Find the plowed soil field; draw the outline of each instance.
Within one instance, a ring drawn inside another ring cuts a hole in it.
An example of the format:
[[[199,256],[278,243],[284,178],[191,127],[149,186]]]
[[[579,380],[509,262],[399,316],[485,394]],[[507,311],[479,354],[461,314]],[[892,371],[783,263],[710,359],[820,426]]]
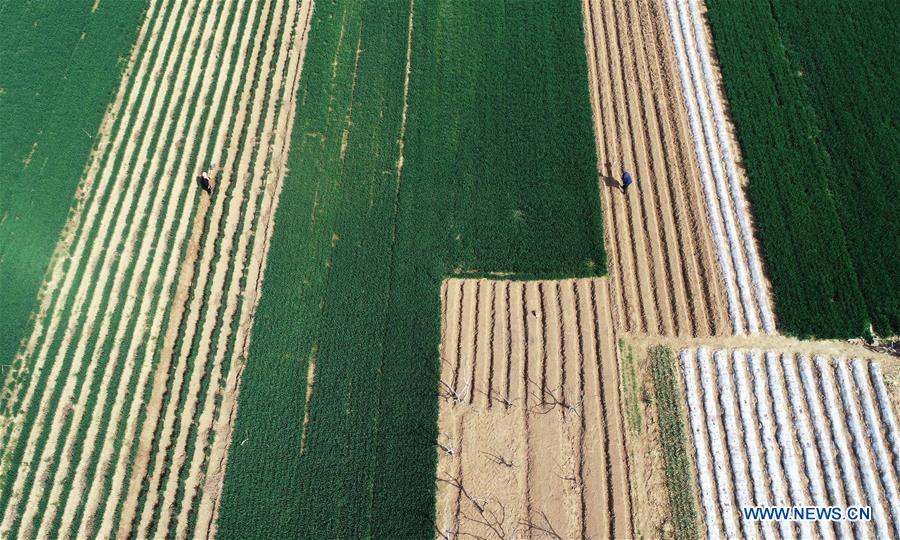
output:
[[[609,315],[605,279],[521,282],[452,279],[445,282],[440,415],[437,526],[446,534],[490,536],[538,534],[541,529],[555,530],[562,537],[628,537],[632,531],[615,352]]]

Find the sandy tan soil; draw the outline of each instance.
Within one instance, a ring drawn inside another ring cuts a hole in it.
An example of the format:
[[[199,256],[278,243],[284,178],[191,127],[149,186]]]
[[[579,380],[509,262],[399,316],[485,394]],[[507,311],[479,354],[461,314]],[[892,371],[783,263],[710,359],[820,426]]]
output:
[[[81,461],[77,470],[75,485],[71,496],[65,510],[62,523],[67,526],[74,517],[72,499],[79,499],[82,491],[88,488],[83,485],[88,463]],[[129,286],[129,291],[122,315],[122,319],[127,320],[131,318],[135,308],[141,305],[138,293],[140,282],[135,276]],[[151,289],[159,280],[159,261],[163,252],[158,241],[154,251],[154,259],[148,279]],[[88,433],[84,452],[89,452],[95,447],[100,418],[95,416],[92,420]],[[123,344],[129,344],[124,340],[125,326],[120,324],[114,339],[114,344],[109,356],[117,358]],[[124,387],[120,386],[117,390],[117,397],[112,414],[113,423],[119,419],[124,399],[123,395]],[[114,364],[107,364],[107,373],[104,377],[99,394],[101,403],[106,399],[110,374]],[[146,309],[142,309],[138,317],[138,322],[134,334],[142,337],[146,328]],[[142,246],[138,268],[145,269],[150,251],[149,246]],[[130,355],[126,362],[124,380],[128,380],[136,364]],[[110,444],[104,444],[104,448],[101,452],[101,463],[106,463],[110,458],[109,454],[111,450]],[[163,222],[163,239],[168,237],[172,221],[168,215]],[[180,117],[176,129],[176,133],[185,133],[186,117]],[[191,85],[188,92],[192,92],[199,79],[199,68],[192,74]],[[172,169],[173,164],[168,164],[166,177],[178,177]],[[199,118],[193,118],[189,131],[196,131]],[[178,183],[173,190],[175,197],[180,193],[183,183]],[[217,31],[216,40],[217,45],[221,40],[221,31]],[[201,92],[201,99],[205,98],[208,89],[204,88]],[[205,150],[201,150],[201,155],[205,155]],[[192,148],[188,144],[187,151]],[[217,99],[213,102],[218,103]]]
[[[440,424],[442,437],[438,476],[438,525],[445,534],[468,531],[490,537],[510,537],[513,532],[539,537],[549,535],[538,528],[550,526],[563,538],[583,536],[600,537],[656,536],[663,531],[668,509],[659,448],[641,444],[653,440],[655,424],[645,422],[645,431],[629,437],[627,458],[616,341],[618,335],[689,336],[731,335],[732,329],[680,88],[665,15],[658,2],[584,2],[586,42],[599,157],[609,278],[590,281],[527,283],[449,280],[445,286],[442,398]],[[619,181],[624,168],[638,178],[627,194],[622,192]],[[584,410],[567,412],[574,402]],[[547,407],[545,400],[566,404]],[[498,458],[496,449],[510,449]]]
[[[617,329],[630,332],[669,335],[719,335],[731,333],[719,271],[685,111],[677,80],[674,53],[668,37],[668,27],[659,2],[637,2],[615,3],[590,1],[585,4],[585,25],[598,146],[612,308]],[[622,192],[620,181],[622,170],[627,169],[637,178],[627,194]]]
[[[605,279],[550,282],[520,282],[450,279],[443,285],[444,306],[437,509],[439,531],[448,536],[470,534],[483,537],[546,536],[554,532],[562,537],[630,537],[632,529],[621,417],[619,406],[617,365],[607,309]]]
[[[34,471],[37,480],[28,493],[20,470],[0,527],[0,536],[15,522],[17,502],[47,498],[47,511],[37,517],[37,505],[27,505],[21,534],[46,536],[58,516],[65,532],[73,523],[79,501],[86,499],[85,516],[76,536],[87,538],[96,522],[103,537],[168,533],[172,524],[178,538],[187,537],[189,512],[196,512],[196,536],[213,536],[246,353],[283,177],[312,5],[312,0],[264,0],[263,14],[289,12],[286,24],[262,42],[252,19],[242,28],[211,23],[199,15],[209,5],[226,14],[232,1],[191,0],[182,19],[142,27],[138,43],[174,43],[173,53],[133,61],[99,131],[101,136],[41,295],[35,327],[19,355],[35,365],[21,401],[0,426],[0,449],[26,440],[22,471]],[[665,537],[672,531],[655,407],[624,388],[633,382],[642,390],[648,379],[646,352],[651,345],[771,350],[880,359],[895,410],[900,398],[900,361],[844,342],[803,342],[776,335],[732,336],[770,300],[750,297],[737,312],[734,274],[742,272],[742,254],[725,254],[712,236],[729,202],[708,206],[698,148],[721,145],[721,141],[699,141],[684,101],[700,89],[683,86],[664,0],[632,0],[622,3],[584,0],[584,19],[610,277],[601,279],[528,282],[450,279],[443,284],[444,305],[437,511],[438,534],[489,537]],[[254,68],[241,88],[223,70],[214,84],[202,84],[199,100],[215,111],[221,102],[241,135],[227,133],[209,119],[174,117],[174,105],[237,47],[239,64],[262,65],[264,82],[252,93]],[[229,205],[212,205],[189,179],[208,166],[229,172],[237,163],[238,176],[221,178],[220,195],[234,182],[236,195]],[[174,82],[172,93],[154,100],[125,95],[129,78]],[[196,146],[196,162],[166,160],[169,148],[151,147],[145,134],[174,125],[173,144],[191,156]],[[195,55],[214,49],[209,64],[173,73],[175,54]],[[150,218],[146,230],[126,233],[127,213],[115,210],[117,201]],[[111,401],[110,426],[126,425],[121,444],[111,429],[100,442],[100,406]],[[99,350],[88,349],[90,329],[114,342],[101,373]],[[84,233],[96,224],[122,250],[114,254]],[[223,224],[222,257],[213,265],[217,225],[204,237],[202,220]],[[90,196],[112,183],[122,186],[105,207]],[[186,190],[181,215],[160,204],[166,189],[175,200]],[[84,417],[91,419],[80,455],[75,453],[76,427]],[[107,307],[88,292],[91,282],[114,291]],[[135,166],[127,170],[99,166],[105,152]],[[170,182],[158,190],[141,182],[162,168]],[[22,411],[37,407],[38,417],[31,431],[22,433]],[[618,183],[623,168],[637,177],[626,195]],[[635,367],[624,363],[619,338],[635,350]],[[136,120],[133,130],[112,130],[116,116]],[[62,263],[87,261],[81,281]],[[176,516],[177,480],[186,478],[183,505]],[[38,375],[50,369],[48,389],[36,394]],[[193,454],[187,455],[188,434],[198,413]],[[255,215],[260,192],[258,218],[237,227],[240,214]],[[626,412],[642,413],[641,427],[632,427]],[[63,480],[74,471],[72,492],[63,493]],[[64,449],[58,465],[51,459],[58,440]],[[62,353],[73,355],[72,367],[63,373]],[[135,271],[126,288],[123,269],[132,263]],[[121,364],[122,381],[112,387],[112,372]],[[126,399],[131,378],[136,377],[136,398]],[[168,3],[152,1],[146,19]],[[177,348],[197,335],[196,350]],[[262,108],[266,94],[282,108]],[[155,303],[150,293],[160,284],[164,295]],[[50,355],[53,340],[62,340],[61,353]],[[63,397],[50,408],[50,394],[58,389]],[[101,383],[95,396],[87,392],[96,377]],[[212,284],[210,296],[189,295]],[[209,392],[200,395],[202,378],[210,379]],[[86,370],[85,382],[76,386],[77,370]],[[280,51],[273,48],[279,31],[284,40]],[[92,471],[89,457],[97,451],[99,462]],[[171,236],[177,247],[170,253],[164,247]],[[173,458],[164,480],[167,451]],[[240,6],[254,13],[257,2]],[[185,410],[174,407],[183,394]],[[249,199],[237,195],[250,186]]]

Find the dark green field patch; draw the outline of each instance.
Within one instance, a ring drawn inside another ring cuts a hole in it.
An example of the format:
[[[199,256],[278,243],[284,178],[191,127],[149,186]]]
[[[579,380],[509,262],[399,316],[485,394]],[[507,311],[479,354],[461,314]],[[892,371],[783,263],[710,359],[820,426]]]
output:
[[[596,153],[588,95],[587,70],[580,10],[555,2],[468,2],[420,2],[416,7],[407,137],[403,181],[422,196],[401,206],[401,210],[427,202],[428,212],[418,216],[424,227],[438,222],[445,234],[428,234],[443,243],[434,246],[454,274],[512,272],[521,277],[597,276],[605,271],[597,181]]]
[[[730,104],[750,180],[749,193],[772,284],[781,329],[787,333],[823,337],[856,337],[867,331],[867,322],[883,335],[900,333],[900,224],[895,204],[900,197],[900,137],[896,128],[900,120],[897,58],[900,54],[900,42],[895,35],[900,19],[900,3],[826,0],[814,4],[783,1],[755,2],[716,0],[708,2],[709,18]]]
[[[124,2],[102,2],[93,13],[91,1],[53,3],[33,2],[6,2],[0,8],[3,29],[0,33],[0,204],[0,297],[3,303],[0,319],[0,366],[10,363],[20,343],[32,326],[29,316],[37,307],[35,299],[70,209],[104,113],[115,92],[147,5],[146,1]],[[0,371],[0,381],[7,374]]]
[[[514,278],[600,275],[605,271],[598,185],[580,8],[577,2],[416,2],[410,43],[410,1],[316,3],[299,89],[288,172],[280,199],[263,290],[243,377],[217,532],[223,538],[255,536],[315,538],[357,537],[420,538],[433,536],[435,450],[440,328],[440,282],[450,274],[504,274]],[[314,357],[316,369],[306,429],[304,423],[309,361]],[[412,46],[407,109],[404,105],[408,46]]]

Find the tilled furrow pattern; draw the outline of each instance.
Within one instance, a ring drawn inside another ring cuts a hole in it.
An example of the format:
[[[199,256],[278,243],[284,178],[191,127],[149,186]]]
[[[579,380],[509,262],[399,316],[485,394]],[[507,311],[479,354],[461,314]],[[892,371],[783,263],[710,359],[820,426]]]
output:
[[[776,331],[773,314],[743,190],[745,182],[736,165],[736,152],[729,134],[704,27],[695,2],[667,0],[622,3],[585,0],[584,23],[598,148],[612,306],[617,331],[666,336],[706,336]],[[625,170],[632,175],[635,183],[626,190],[620,181]]]
[[[618,332],[681,336],[730,334],[731,330],[723,280],[712,238],[680,88],[672,82],[677,80],[673,50],[662,8],[654,2],[615,3],[585,0],[584,20],[591,89],[598,146],[606,242],[609,261],[611,307]],[[627,169],[636,181],[625,193],[620,180]]]
[[[68,230],[43,289],[37,321],[16,361],[11,397],[6,402],[0,432],[1,463],[16,464],[0,483],[1,535],[31,537],[206,536],[212,529],[234,409],[237,379],[246,350],[287,153],[312,2],[307,0],[191,0],[184,2],[153,0],[149,8],[113,106],[109,110]],[[214,191],[205,194],[195,180],[206,169],[213,177]]]
[[[729,133],[723,105],[724,99],[718,85],[706,29],[697,0],[665,0],[665,8],[677,60],[678,74],[682,87],[682,95],[687,111],[708,214],[727,295],[728,306],[734,334],[774,333],[776,329],[767,280],[764,276],[744,191],[745,180],[737,169],[736,146]]]
[[[618,367],[609,316],[606,279],[521,282],[449,279],[443,285],[442,365],[438,479],[438,528],[446,533],[494,537],[501,531],[536,534],[537,528],[551,527],[564,537],[629,537],[632,528],[621,416],[618,395]]]
[[[838,537],[855,536],[894,537],[900,532],[900,496],[898,492],[897,448],[890,442],[897,440],[897,428],[887,394],[877,390],[885,385],[876,361],[802,354],[735,350],[710,351],[703,347],[681,351],[680,364],[686,391],[703,519],[708,535],[734,537]],[[756,507],[812,507],[870,507],[871,520],[763,521],[744,514],[745,509]]]

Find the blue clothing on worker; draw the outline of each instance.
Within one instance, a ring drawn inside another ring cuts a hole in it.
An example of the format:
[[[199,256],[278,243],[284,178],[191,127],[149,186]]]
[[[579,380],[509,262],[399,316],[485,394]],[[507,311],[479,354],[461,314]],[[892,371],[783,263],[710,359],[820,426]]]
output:
[[[623,171],[622,178],[623,190],[627,189],[628,186],[632,184],[633,180],[631,176],[627,171]]]

